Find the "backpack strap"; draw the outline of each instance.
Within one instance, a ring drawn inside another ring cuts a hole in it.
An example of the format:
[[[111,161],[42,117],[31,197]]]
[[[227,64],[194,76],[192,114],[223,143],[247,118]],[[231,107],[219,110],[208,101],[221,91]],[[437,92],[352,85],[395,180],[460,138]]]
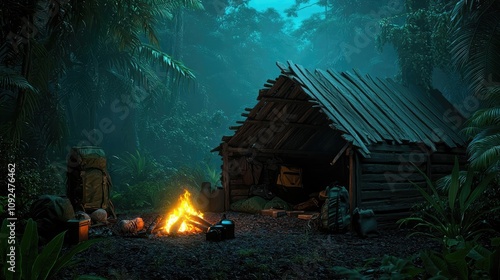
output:
[[[103,171],[104,174],[107,181],[108,187],[107,186],[108,196],[107,194],[108,200],[107,202],[109,206],[109,209],[114,219],[116,220],[117,217],[115,212],[114,205],[111,200],[111,193],[112,183],[111,178],[107,173]]]
[[[114,208],[114,204],[112,202],[110,198],[108,201],[109,205],[109,209],[114,219],[116,220],[117,218]]]

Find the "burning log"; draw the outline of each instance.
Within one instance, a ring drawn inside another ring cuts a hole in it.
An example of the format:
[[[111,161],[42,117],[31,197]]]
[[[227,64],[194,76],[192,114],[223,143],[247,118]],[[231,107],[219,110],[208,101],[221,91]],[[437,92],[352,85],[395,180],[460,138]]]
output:
[[[196,222],[192,220],[186,220],[187,223],[203,231],[204,232],[206,232],[207,231],[209,227],[204,225],[205,224],[201,224]]]
[[[193,215],[189,214],[187,214],[188,219],[200,224],[206,226],[206,229],[207,228],[214,225],[204,219],[198,216]]]
[[[178,220],[173,223],[170,227],[170,230],[167,230],[167,233],[170,234],[177,234],[177,233],[181,227],[185,220],[184,218],[179,218]]]
[[[192,203],[190,199],[190,193],[186,190],[183,195],[180,196],[178,205],[165,217],[166,222],[164,223],[163,232],[166,234],[176,234],[180,232],[192,233],[202,231],[207,229],[211,224],[211,223],[203,219],[203,214],[196,209]]]
[[[161,230],[161,227],[157,227],[160,223],[162,219],[163,219],[161,215],[158,215],[149,226],[146,232],[147,234],[151,234],[160,230]]]

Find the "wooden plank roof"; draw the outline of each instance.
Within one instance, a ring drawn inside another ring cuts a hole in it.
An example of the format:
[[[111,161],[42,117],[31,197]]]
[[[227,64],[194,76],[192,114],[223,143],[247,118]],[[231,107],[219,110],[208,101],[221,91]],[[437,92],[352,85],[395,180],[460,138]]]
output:
[[[340,137],[356,146],[362,155],[369,157],[371,144],[387,141],[394,143],[422,143],[429,147],[432,151],[436,151],[436,144],[443,143],[451,148],[465,146],[466,139],[459,133],[459,128],[454,126],[457,117],[462,118],[456,109],[438,93],[430,94],[400,85],[390,79],[377,79],[354,72],[342,72],[317,70],[313,72],[289,61],[287,65],[277,63],[282,72],[277,80],[269,80],[259,92],[257,105],[247,113],[242,115],[247,117],[236,130],[232,137],[224,137],[223,141],[234,147],[246,148],[258,146],[263,149],[271,149],[288,150],[297,149],[318,151],[318,142],[326,151],[330,145],[321,140],[329,139],[332,145],[338,146]],[[269,134],[264,140],[259,136]]]

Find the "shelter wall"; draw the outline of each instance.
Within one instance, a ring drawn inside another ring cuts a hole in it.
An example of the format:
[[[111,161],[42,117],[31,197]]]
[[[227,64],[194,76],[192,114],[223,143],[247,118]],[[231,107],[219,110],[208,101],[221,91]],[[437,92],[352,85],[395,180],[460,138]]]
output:
[[[453,167],[455,156],[459,156],[461,167],[466,165],[465,149],[460,148],[450,149],[444,146],[438,146],[437,151],[430,151],[426,146],[413,144],[390,145],[386,144],[378,144],[370,147],[371,157],[367,158],[358,157],[357,186],[357,207],[365,209],[373,209],[377,216],[377,220],[382,224],[392,224],[399,219],[410,215],[410,210],[413,205],[423,199],[413,184],[423,187],[427,186],[425,178],[418,170],[419,169],[434,181],[450,173]]]

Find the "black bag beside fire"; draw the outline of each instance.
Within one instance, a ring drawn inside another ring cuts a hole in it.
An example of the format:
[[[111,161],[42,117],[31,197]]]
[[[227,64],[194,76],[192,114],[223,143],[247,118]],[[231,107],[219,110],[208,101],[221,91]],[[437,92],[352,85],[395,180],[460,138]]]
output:
[[[351,221],[349,211],[349,194],[345,187],[341,186],[328,186],[326,189],[326,193],[327,197],[322,207],[321,212],[321,225],[323,229],[329,232],[333,232],[337,233],[342,232],[346,232],[349,228],[350,223]]]
[[[107,171],[105,154],[102,148],[91,146],[86,146],[82,147],[72,147],[67,166],[67,195],[76,211],[81,210],[90,213],[98,209],[104,209],[116,219],[113,205],[110,199],[111,183],[111,179]]]

